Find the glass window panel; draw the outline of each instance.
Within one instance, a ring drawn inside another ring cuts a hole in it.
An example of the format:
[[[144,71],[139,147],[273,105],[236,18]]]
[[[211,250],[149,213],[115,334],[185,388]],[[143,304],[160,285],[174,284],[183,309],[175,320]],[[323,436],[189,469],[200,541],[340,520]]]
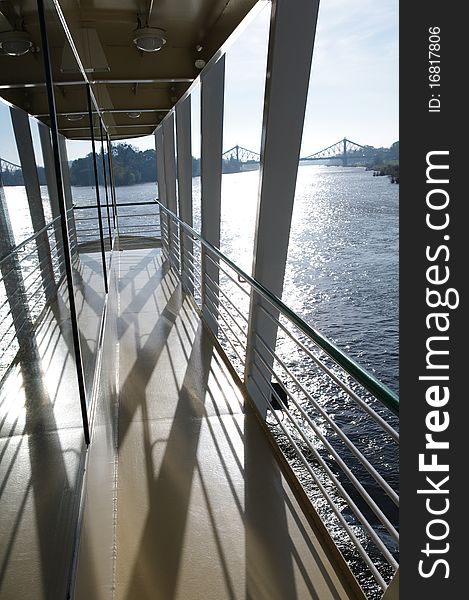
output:
[[[352,5],[343,0],[332,0],[320,4],[319,16],[312,65],[297,180],[283,295],[283,300],[298,314],[391,388],[398,389],[398,209],[399,187],[386,177],[373,177],[373,166],[384,161],[389,168],[397,167],[392,145],[398,138],[397,110],[398,106],[398,3],[394,0],[374,4],[360,0]],[[350,399],[337,394],[337,389],[313,371],[315,366],[305,367],[304,357],[281,330],[277,338],[276,352],[306,388],[313,392],[368,460],[391,482],[398,482],[398,459],[396,448],[374,423],[367,420]],[[366,569],[350,543],[345,542],[340,526],[334,524],[323,509],[319,496],[312,492],[312,500],[369,598],[382,597],[382,590],[368,577]],[[374,499],[396,527],[398,513],[387,506],[384,492],[370,488]],[[369,555],[387,582],[393,572],[377,553]],[[396,421],[376,402],[374,408],[396,427]],[[336,434],[327,426],[323,434],[335,445]],[[398,547],[389,539],[385,540],[390,552],[397,556]],[[361,472],[358,465],[348,458],[352,472]],[[296,469],[300,480],[306,481],[300,469]],[[334,491],[332,498],[337,502],[339,498]],[[366,549],[371,543],[364,537]]]
[[[48,31],[51,46],[56,50],[51,53],[58,128],[63,140],[61,147],[61,157],[65,195],[67,200],[69,234],[73,239],[75,228],[77,244],[73,264],[75,292],[87,401],[90,402],[97,355],[99,334],[104,305],[105,292],[104,269],[102,258],[98,201],[100,186],[96,186],[95,165],[99,167],[100,136],[98,115],[92,104],[90,121],[86,83],[53,4],[49,0],[47,17]],[[91,140],[91,126],[95,137],[95,157]],[[59,85],[66,81],[74,81],[74,85]]]
[[[50,192],[47,184],[47,180],[44,162],[43,152],[41,144],[38,121],[34,117],[29,117],[29,122],[31,131],[34,150],[36,161],[39,182],[40,186],[44,212],[46,221],[50,221],[52,218],[52,212],[50,200]]]
[[[223,146],[223,166],[221,212],[221,250],[247,272],[251,272],[253,255],[254,231],[259,189],[259,165],[265,84],[265,80],[270,13],[270,4],[266,4],[264,8],[242,32],[226,52],[224,115]]]
[[[391,169],[398,164],[398,148],[392,147],[398,136],[398,3],[392,0],[372,5],[361,1],[352,8],[343,0],[334,0],[320,6],[301,151],[302,158],[334,145],[330,152],[337,157],[329,160],[321,154],[300,162],[299,167],[283,298],[302,317],[317,327],[390,386],[397,389],[398,363],[398,186],[385,177],[373,177],[373,165],[383,162]],[[385,330],[383,346],[370,342],[377,337],[381,338]],[[344,138],[362,146],[346,142],[347,160],[344,164]]]
[[[153,134],[139,138],[123,139],[112,142],[112,147],[116,197],[120,234],[127,237],[149,238],[149,243],[159,236],[159,219],[157,206],[154,201],[157,196],[155,138]]]
[[[74,549],[70,533],[76,529],[83,469],[84,445],[80,404],[70,331],[70,314],[67,299],[60,228],[53,225],[41,230],[39,221],[53,217],[54,185],[49,185],[44,170],[44,154],[38,121],[49,124],[49,108],[43,65],[43,48],[35,2],[14,3],[16,11],[21,3],[21,25],[33,43],[32,48],[23,56],[9,56],[0,52],[0,157],[14,164],[6,167],[1,162],[0,203],[0,436],[9,449],[0,462],[0,477],[2,481],[2,514],[9,514],[0,531],[0,548],[8,548],[7,565],[0,580],[0,597],[15,597],[20,589],[23,597],[67,597]],[[60,72],[57,63],[62,45],[50,4],[47,8],[47,21],[51,29],[51,53],[55,75]],[[17,128],[21,127],[25,137],[15,139],[10,107],[14,107]],[[57,89],[57,98],[65,91]],[[28,125],[32,136],[29,142]]]
[[[201,142],[201,116],[200,83],[196,83],[191,93],[191,133],[192,155],[192,191],[193,213],[193,226],[196,231],[200,233],[201,229],[201,222],[200,218],[201,212],[201,191],[200,172]]]
[[[16,246],[34,233],[30,213],[23,172],[17,146],[11,118],[11,110],[17,110],[0,101],[0,128],[2,135],[2,147],[0,151],[0,180],[2,199],[8,213],[13,236],[12,241]]]

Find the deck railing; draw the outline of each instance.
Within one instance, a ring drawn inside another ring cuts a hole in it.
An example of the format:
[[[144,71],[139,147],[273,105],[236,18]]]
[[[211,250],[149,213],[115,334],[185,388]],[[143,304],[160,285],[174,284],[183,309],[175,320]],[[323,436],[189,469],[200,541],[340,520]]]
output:
[[[64,277],[64,259],[60,242],[55,235],[60,216],[47,223],[45,227],[6,252],[0,258],[0,379],[9,367],[23,343],[28,343],[32,328],[46,305],[55,295],[60,284]]]
[[[334,540],[356,574],[361,573],[366,564],[370,582],[363,584],[363,576],[358,576],[363,587],[384,589],[398,567],[397,559],[399,535],[397,530],[398,496],[398,423],[399,403],[397,395],[364,369],[359,364],[302,319],[261,284],[246,273],[175,214],[159,203],[164,216],[161,220],[163,247],[168,259],[204,314],[209,316],[215,334],[242,381],[250,360],[251,381],[255,384],[264,405],[259,407],[279,446]],[[253,331],[249,316],[250,305],[256,302],[265,318],[273,321],[278,330],[276,346],[272,348],[259,331]]]
[[[104,237],[111,239],[113,227],[118,227],[119,236],[146,238],[159,241],[161,237],[160,222],[160,216],[158,206],[155,201],[117,203],[115,206],[103,204],[101,208]],[[100,239],[100,235],[97,211],[98,205],[74,205],[78,243],[82,244],[96,241]]]

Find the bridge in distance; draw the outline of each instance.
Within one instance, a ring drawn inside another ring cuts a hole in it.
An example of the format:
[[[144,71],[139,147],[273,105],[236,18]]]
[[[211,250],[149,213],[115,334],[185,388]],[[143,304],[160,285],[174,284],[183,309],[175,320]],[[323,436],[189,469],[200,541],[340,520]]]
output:
[[[361,145],[343,137],[343,139],[315,153],[300,158],[300,163],[330,160],[340,160],[343,166],[348,166],[349,159],[358,160],[363,159],[368,157],[367,151],[372,147]],[[238,172],[257,167],[260,161],[260,154],[240,146],[236,145],[223,153],[225,172]]]

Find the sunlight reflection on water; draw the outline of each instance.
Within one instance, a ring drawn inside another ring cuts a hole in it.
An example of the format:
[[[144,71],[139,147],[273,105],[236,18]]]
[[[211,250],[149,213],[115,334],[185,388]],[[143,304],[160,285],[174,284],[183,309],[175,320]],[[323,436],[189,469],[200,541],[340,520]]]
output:
[[[387,177],[375,177],[365,169],[318,166],[301,166],[299,170],[292,222],[283,299],[297,314],[332,340],[390,387],[398,390],[398,185],[391,185]],[[221,250],[244,270],[251,274],[258,191],[259,171],[223,175],[222,202]],[[197,179],[194,192],[200,195],[200,184]]]

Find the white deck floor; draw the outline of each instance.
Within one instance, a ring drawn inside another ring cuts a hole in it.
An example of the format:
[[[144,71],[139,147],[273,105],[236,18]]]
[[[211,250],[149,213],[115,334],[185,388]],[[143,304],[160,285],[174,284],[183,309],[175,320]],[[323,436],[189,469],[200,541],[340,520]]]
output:
[[[118,278],[118,311],[107,316],[117,320],[118,365],[105,365],[113,379],[118,366],[118,378],[111,395],[101,394],[108,407],[97,413],[90,458],[76,600],[336,600],[361,597],[333,562],[319,533],[306,519],[281,470],[255,414],[245,405],[243,396],[188,298],[184,296],[173,274],[167,272],[158,249],[136,249],[115,253],[113,278]],[[50,312],[37,331],[35,353],[12,370],[1,392],[1,454],[0,599],[63,600],[73,545],[73,516],[78,496],[77,484],[83,443],[69,322],[61,308]],[[90,361],[96,347],[98,331],[91,318],[94,302],[101,301],[93,288],[79,307]],[[107,450],[117,445],[117,487]],[[82,282],[85,289],[93,281],[93,254]],[[119,407],[117,434],[113,428],[111,404]]]
[[[163,268],[159,250],[134,250],[121,253],[120,275],[119,362],[120,379],[117,520],[117,600],[231,600],[236,599],[269,600],[312,599],[323,600],[349,598],[351,593],[339,579],[317,535],[303,515],[283,476],[264,433],[251,409],[245,407],[242,395],[189,300],[184,297],[174,276]]]

